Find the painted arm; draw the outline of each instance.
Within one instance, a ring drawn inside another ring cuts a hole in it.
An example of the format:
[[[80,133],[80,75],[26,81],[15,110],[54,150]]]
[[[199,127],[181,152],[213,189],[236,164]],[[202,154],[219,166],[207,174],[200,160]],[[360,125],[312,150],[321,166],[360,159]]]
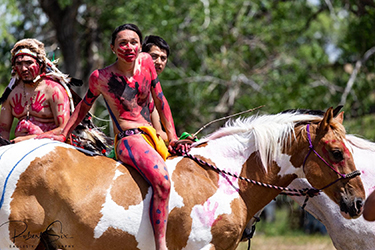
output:
[[[42,134],[36,137],[37,139],[48,138],[49,138],[60,141],[65,142],[68,136],[83,119],[86,115],[92,106],[88,105],[82,100],[76,107],[75,111],[74,112],[71,116],[66,125],[63,129],[61,133],[57,134],[55,134],[48,132]]]
[[[70,105],[69,98],[64,88],[59,84],[56,84],[58,85],[54,88],[52,96],[50,102],[50,106],[54,117],[55,123],[58,127],[51,131],[52,133],[56,134],[60,134],[63,129],[66,125],[70,117]]]
[[[169,142],[173,141],[178,139],[175,130],[175,128],[171,111],[170,107],[162,91],[160,83],[156,78],[157,84],[151,88],[152,97],[153,97],[155,104],[155,106],[159,114],[161,121],[164,126]]]
[[[190,150],[191,142],[189,141],[183,141],[179,142],[176,133],[172,115],[170,107],[162,91],[160,83],[156,78],[157,83],[152,86],[151,91],[153,98],[155,102],[155,106],[160,116],[162,123],[163,124],[167,134],[169,142],[168,149],[171,153],[176,154],[180,150],[187,152]]]
[[[160,122],[160,118],[157,109],[154,109],[151,114],[151,120],[152,124],[155,129],[157,134],[159,134],[164,141],[168,141],[168,137],[166,133],[163,130]]]

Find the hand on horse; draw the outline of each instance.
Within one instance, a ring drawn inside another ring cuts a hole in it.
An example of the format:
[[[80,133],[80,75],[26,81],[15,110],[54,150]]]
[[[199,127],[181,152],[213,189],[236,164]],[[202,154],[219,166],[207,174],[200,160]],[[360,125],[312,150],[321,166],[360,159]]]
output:
[[[36,139],[42,139],[46,138],[58,141],[64,142],[66,141],[66,137],[62,134],[55,134],[50,132],[46,132],[46,133],[41,134],[36,137]]]
[[[185,139],[181,140],[174,140],[169,143],[168,149],[171,154],[180,154],[187,153],[190,151],[191,147],[191,145],[194,141],[190,139]]]
[[[37,136],[35,135],[27,135],[25,136],[19,136],[10,141],[12,143],[16,143],[30,139],[34,138]]]

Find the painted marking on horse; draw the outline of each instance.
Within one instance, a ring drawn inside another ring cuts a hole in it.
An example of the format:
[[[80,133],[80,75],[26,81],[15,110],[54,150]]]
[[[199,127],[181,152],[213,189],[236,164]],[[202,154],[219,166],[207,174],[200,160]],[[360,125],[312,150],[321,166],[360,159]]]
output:
[[[8,181],[14,170],[19,164],[19,163],[23,161],[25,157],[26,157],[32,153],[40,148],[50,144],[54,144],[58,142],[48,142],[37,147],[25,153],[23,157],[21,157],[19,161],[16,162],[14,166],[13,166],[5,179],[2,192],[0,203],[0,209],[1,209],[4,202],[4,198],[6,190],[6,188]],[[0,157],[0,161],[1,159],[1,158],[5,152],[3,152],[3,153]]]
[[[6,235],[10,235],[9,226],[9,216],[11,212],[10,205],[12,200],[12,196],[17,186],[18,181],[22,173],[25,171],[32,161],[39,157],[41,157],[55,150],[56,146],[59,146],[72,148],[70,145],[59,142],[46,139],[41,140],[30,140],[7,146],[0,147],[0,161],[1,165],[0,170],[0,186],[3,187],[1,199],[0,228],[0,249],[8,249],[10,245],[14,249],[18,249],[8,237],[3,237]],[[49,147],[45,146],[49,145]]]
[[[226,214],[230,214],[233,212],[231,206],[232,201],[239,198],[238,189],[239,191],[238,179],[229,178],[220,173],[218,183],[218,190],[202,204],[196,205],[193,208],[190,215],[192,219],[192,228],[186,247],[183,249],[209,249],[211,245],[212,235],[211,229],[215,222],[219,220],[221,215]],[[243,165],[255,149],[251,150],[238,150],[238,147],[245,147],[238,140],[234,140],[233,137],[225,137],[218,139],[213,143],[209,141],[205,147],[201,148],[193,148],[190,152],[192,155],[197,154],[209,159],[215,159],[215,163],[218,168],[226,170],[233,173],[240,173]],[[234,149],[221,152],[217,149],[224,145],[227,147],[231,145]],[[232,154],[230,159],[227,154]],[[237,151],[233,150],[237,147]]]

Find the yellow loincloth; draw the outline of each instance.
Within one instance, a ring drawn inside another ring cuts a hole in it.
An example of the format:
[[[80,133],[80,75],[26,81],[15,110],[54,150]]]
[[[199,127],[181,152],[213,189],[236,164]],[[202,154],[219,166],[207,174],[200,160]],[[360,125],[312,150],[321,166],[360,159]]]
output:
[[[162,138],[157,134],[156,135],[156,131],[153,127],[149,126],[142,126],[137,129],[143,130],[142,131],[146,134],[141,134],[145,141],[160,154],[164,161],[170,156],[170,154],[166,145]],[[118,140],[116,135],[114,145],[117,145],[114,147],[117,147]],[[118,160],[117,154],[117,150],[115,149],[116,160],[117,158]]]
[[[153,127],[149,126],[142,126],[138,128],[147,134],[142,134],[142,135],[148,144],[156,150],[161,156],[164,160],[165,161],[170,154],[167,147],[166,147],[165,143],[161,137],[157,134],[156,135],[156,131]]]

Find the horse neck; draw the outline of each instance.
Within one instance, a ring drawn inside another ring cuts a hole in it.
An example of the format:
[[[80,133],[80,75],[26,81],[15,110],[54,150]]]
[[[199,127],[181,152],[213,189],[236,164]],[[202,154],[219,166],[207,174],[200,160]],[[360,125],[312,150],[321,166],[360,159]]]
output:
[[[240,192],[241,196],[246,204],[248,208],[248,219],[250,219],[261,209],[265,206],[277,196],[281,191],[272,187],[274,186],[283,187],[287,187],[297,176],[294,172],[288,173],[288,171],[283,171],[282,175],[280,165],[286,170],[289,164],[281,163],[286,159],[282,160],[280,158],[280,163],[275,162],[266,168],[262,165],[256,152],[252,154],[246,163],[241,174],[241,175],[251,180],[255,180],[261,183],[265,184],[269,184],[268,187],[257,185],[251,184],[247,182],[241,182],[240,187]]]
[[[264,167],[261,160],[255,143],[251,138],[247,140],[237,135],[231,135],[208,141],[204,147],[194,149],[190,152],[211,160],[220,169],[252,180],[256,180],[262,182],[286,187],[297,175],[293,173],[297,171],[286,158],[291,158],[287,155],[281,155],[277,157],[277,163],[272,164],[268,167]],[[252,218],[257,211],[261,209],[281,192],[275,189],[271,189],[251,184],[243,180],[235,179],[229,176],[226,181],[219,182],[219,188],[229,188],[233,190],[233,186],[237,191],[246,205],[248,213],[248,221]],[[230,186],[224,184],[231,182]],[[278,176],[281,171],[283,176]]]
[[[268,161],[266,169],[259,160],[259,152],[255,152],[251,155],[243,169],[242,175],[249,179],[256,180],[263,183],[281,187],[287,187],[295,178],[304,177],[304,175],[302,167],[304,159],[308,152],[308,143],[305,136],[303,136],[305,131],[301,127],[297,127],[294,134],[290,133],[288,138],[282,138],[282,144],[274,147],[277,151],[273,154],[273,158]],[[263,187],[254,185],[244,184],[241,189],[245,202],[249,204],[249,215],[252,216],[260,209],[267,204],[281,192],[271,187]]]
[[[227,171],[233,174],[240,175],[243,166],[249,157],[252,150],[251,146],[245,144],[240,141],[233,135],[229,135],[231,136],[226,136],[212,140],[207,141],[205,144],[197,148],[193,148],[190,153],[194,155],[202,156],[206,159],[210,159],[218,169]]]
[[[357,169],[361,171],[361,177],[366,193],[367,197],[375,188],[374,180],[375,176],[375,168],[372,163],[375,162],[375,143],[356,137],[352,135],[348,135],[347,138],[349,146],[352,152],[355,165]]]

